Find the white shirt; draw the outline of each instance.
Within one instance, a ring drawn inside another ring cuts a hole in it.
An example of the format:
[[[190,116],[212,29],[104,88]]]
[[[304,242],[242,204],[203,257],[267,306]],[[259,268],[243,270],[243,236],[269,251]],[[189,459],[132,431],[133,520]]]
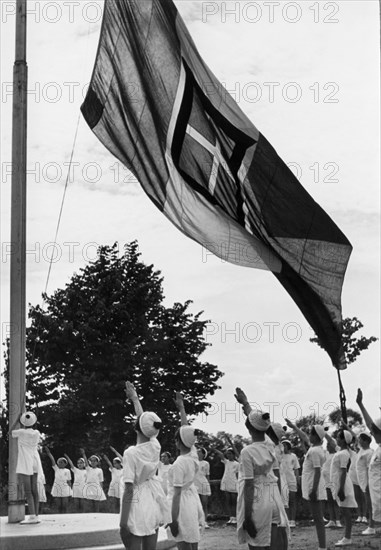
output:
[[[41,462],[37,448],[41,438],[41,435],[39,431],[31,428],[28,429],[23,428],[12,431],[12,437],[18,439],[18,455],[16,469],[16,473],[20,474],[31,475],[42,472]]]

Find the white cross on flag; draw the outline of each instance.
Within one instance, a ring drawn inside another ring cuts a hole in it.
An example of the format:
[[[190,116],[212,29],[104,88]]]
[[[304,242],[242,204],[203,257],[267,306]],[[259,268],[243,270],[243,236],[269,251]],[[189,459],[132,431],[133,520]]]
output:
[[[104,145],[133,172],[152,201],[182,232],[225,260],[239,265],[271,270],[287,290],[304,314],[337,368],[345,368],[341,347],[341,288],[352,247],[343,233],[304,189],[273,148],[247,117],[202,60],[172,0],[106,0],[100,42],[90,87],[82,108],[83,115],[93,131]]]

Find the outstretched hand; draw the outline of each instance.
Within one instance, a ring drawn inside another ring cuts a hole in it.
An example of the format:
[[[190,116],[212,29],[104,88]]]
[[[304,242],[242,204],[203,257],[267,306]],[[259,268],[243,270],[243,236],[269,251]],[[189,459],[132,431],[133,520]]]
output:
[[[359,388],[358,388],[356,400],[356,403],[360,405],[361,403],[362,405],[363,398],[363,394],[361,389]]]
[[[174,402],[178,410],[181,410],[182,407],[184,407],[184,398],[181,392],[177,392],[176,390],[175,395]]]
[[[247,397],[243,390],[241,388],[237,387],[236,390],[236,394],[235,392],[234,396],[238,402],[239,403],[243,405],[244,405],[248,402]]]
[[[288,427],[292,429],[295,429],[295,425],[287,418],[284,419]]]
[[[125,383],[125,391],[127,399],[131,400],[132,401],[138,397],[134,386],[131,382],[127,381]]]

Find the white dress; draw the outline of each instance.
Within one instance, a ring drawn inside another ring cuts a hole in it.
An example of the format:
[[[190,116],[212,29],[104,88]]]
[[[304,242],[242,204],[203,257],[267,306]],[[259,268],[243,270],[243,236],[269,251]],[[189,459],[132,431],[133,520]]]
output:
[[[369,487],[372,504],[372,512],[373,520],[377,522],[381,522],[381,497],[380,499],[381,491],[381,444],[379,444],[377,448],[374,452],[370,461],[368,473],[369,473]]]
[[[86,469],[86,479],[84,489],[84,495],[86,499],[91,500],[102,501],[107,500],[101,484],[104,480],[104,478],[102,469],[97,467],[95,468],[88,466]]]
[[[55,473],[54,479],[54,483],[52,488],[51,495],[54,497],[60,497],[58,498],[68,497],[72,496],[72,490],[67,481],[71,482],[71,474],[69,469],[65,468],[60,468],[54,464],[53,469]]]
[[[123,460],[123,484],[128,483],[133,483],[133,496],[127,523],[128,527],[132,534],[140,537],[153,535],[162,523],[170,521],[167,509],[166,497],[159,478],[156,474],[158,468],[161,448],[159,443],[156,438],[152,438],[147,442],[131,446],[124,451]],[[121,497],[123,500],[124,489],[124,485]]]
[[[121,487],[122,485],[121,480],[123,476],[123,469],[118,469],[114,467],[110,467],[109,469],[111,473],[111,480],[108,491],[108,496],[111,497],[120,498],[121,496]]]
[[[38,452],[38,445],[41,439],[41,435],[39,431],[34,429],[29,429],[22,428],[12,431],[12,437],[18,439],[18,452],[16,468],[16,474],[32,475],[36,473],[43,476],[43,473],[40,456]]]
[[[238,489],[238,485],[237,476],[239,468],[239,463],[235,460],[230,461],[226,459],[222,459],[221,461],[224,465],[225,468],[220,487],[221,491],[225,491],[235,493],[237,493]]]
[[[353,484],[347,471],[344,487],[344,492],[345,498],[342,502],[337,495],[339,490],[342,471],[343,468],[347,468],[351,455],[347,449],[342,449],[344,450],[337,451],[334,455],[331,463],[330,478],[332,486],[332,493],[333,497],[337,502],[340,507],[351,508],[357,508],[357,503],[355,499]]]
[[[324,478],[322,474],[322,470],[326,457],[325,450],[319,445],[310,447],[307,452],[305,458],[303,465],[302,478],[302,495],[304,499],[309,501],[309,495],[313,487],[315,468],[321,468],[320,478],[319,480],[317,492],[317,500],[326,500],[327,496],[326,495]]]
[[[266,442],[255,442],[243,448],[240,455],[238,489],[237,514],[237,520],[238,540],[240,544],[246,543],[254,547],[258,546],[265,547],[270,546],[271,538],[271,524],[275,523],[289,530],[287,517],[278,486],[277,478],[274,474],[272,469],[276,459],[275,454]],[[243,528],[245,516],[245,503],[244,494],[245,480],[254,480],[254,495],[252,511],[252,518],[258,534],[253,540]]]
[[[169,469],[171,468],[171,464],[163,464],[160,460],[158,468],[158,476],[160,479],[163,489],[166,495],[168,492],[168,477]]]
[[[210,474],[210,463],[205,460],[201,460],[203,461],[199,461],[199,469],[195,477],[194,482],[199,495],[203,495],[210,496],[211,492],[210,484],[207,478]]]
[[[171,510],[173,496],[175,487],[181,487],[180,506],[179,514],[178,518],[179,532],[175,540],[178,542],[198,543],[200,539],[200,529],[204,526],[205,520],[203,511],[198,493],[194,483],[195,477],[199,468],[199,461],[195,447],[192,447],[191,452],[187,454],[179,456],[173,464],[168,475],[168,498]],[[169,540],[174,539],[168,527],[167,531]]]
[[[297,490],[297,483],[296,479],[295,470],[299,469],[300,465],[297,456],[293,453],[283,454],[282,464],[285,477],[288,487],[289,491],[296,492]]]
[[[370,448],[366,449],[360,449],[360,450],[357,456],[357,462],[356,467],[359,484],[362,491],[365,492],[367,487],[369,484],[369,478],[368,471],[370,462],[374,451]]]
[[[85,498],[85,488],[87,472],[85,468],[82,469],[75,467],[72,470],[74,475],[73,492],[73,497],[76,498]]]
[[[322,477],[323,476],[325,488],[326,490],[329,489],[332,491],[332,485],[330,475],[331,464],[333,457],[335,453],[328,453],[327,451],[326,456],[326,460],[323,465],[321,473]]]

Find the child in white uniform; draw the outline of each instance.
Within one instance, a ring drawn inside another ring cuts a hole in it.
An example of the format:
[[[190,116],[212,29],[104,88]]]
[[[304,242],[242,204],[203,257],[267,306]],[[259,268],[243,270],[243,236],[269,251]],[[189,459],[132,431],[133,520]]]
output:
[[[289,505],[287,511],[288,514],[290,527],[295,527],[296,525],[295,521],[296,517],[296,503],[297,487],[300,482],[299,470],[300,466],[297,456],[291,452],[291,442],[288,440],[283,440],[282,442],[284,449],[284,453],[282,463],[285,479],[287,484]]]
[[[12,438],[17,438],[18,444],[18,455],[16,469],[20,483],[24,486],[25,496],[28,504],[29,518],[20,522],[21,524],[40,523],[38,516],[39,511],[38,474],[43,475],[42,465],[38,451],[38,445],[41,439],[41,435],[39,431],[32,428],[37,421],[36,415],[32,412],[26,412],[20,416],[20,423],[25,427],[11,431]]]
[[[224,465],[224,473],[221,480],[220,489],[224,494],[226,509],[230,517],[227,524],[237,525],[236,515],[238,484],[238,475],[239,465],[237,460],[239,456],[238,452],[231,440],[227,438],[230,447],[223,453],[215,448],[215,453],[220,457],[221,461]]]
[[[131,383],[126,382],[126,397],[133,402],[137,418],[135,429],[137,436],[137,445],[127,448],[123,455],[123,475],[124,489],[121,504],[120,527],[120,534],[126,549],[131,550],[140,549],[142,545],[145,550],[155,550],[156,546],[159,526],[168,518],[163,517],[166,501],[165,494],[159,479],[156,475],[159,463],[161,447],[156,438],[161,426],[161,419],[153,412],[144,412],[141,406],[134,387]]]
[[[84,493],[88,510],[91,512],[99,513],[100,509],[100,502],[107,500],[103,489],[103,485],[104,479],[103,470],[99,467],[100,459],[97,455],[92,455],[88,460],[87,458],[84,449],[81,449],[82,458],[84,458],[86,470],[86,479],[84,489]]]
[[[167,496],[168,490],[168,474],[169,470],[171,467],[171,454],[167,451],[165,451],[161,453],[160,460],[158,468],[158,475],[161,481],[162,486],[165,493]]]
[[[171,521],[168,535],[176,540],[178,550],[197,550],[200,537],[200,530],[204,525],[205,518],[199,497],[194,482],[199,466],[199,462],[195,446],[198,430],[188,425],[183,398],[180,393],[176,391],[176,404],[180,413],[182,424],[175,437],[176,447],[180,450],[180,455],[173,464],[169,472],[168,479],[169,489],[168,496],[171,507]]]
[[[68,461],[70,468],[74,475],[74,482],[72,487],[74,503],[76,512],[83,513],[85,509],[85,491],[86,477],[87,473],[84,459],[82,457],[77,460],[77,467],[75,467],[69,456],[66,453],[64,456]]]
[[[205,460],[207,456],[207,452],[205,448],[198,448],[197,451],[199,462],[199,469],[196,475],[195,480],[195,485],[199,495],[203,509],[205,517],[205,528],[210,528],[206,522],[208,513],[208,500],[211,493],[211,489],[209,481],[210,471],[210,464]]]
[[[347,471],[349,468],[349,462],[351,459],[351,453],[349,447],[353,439],[352,434],[347,430],[340,429],[337,435],[337,442],[340,450],[335,453],[331,463],[330,478],[332,486],[332,493],[338,504],[341,509],[344,520],[345,528],[344,537],[337,542],[335,546],[345,546],[351,544],[352,518],[352,508],[357,509],[357,503],[355,499],[353,484]]]
[[[358,438],[360,449],[358,454],[356,466],[358,479],[360,487],[364,495],[366,503],[366,508],[369,512],[369,527],[361,533],[367,535],[375,534],[374,521],[372,517],[372,507],[369,489],[369,465],[374,451],[369,447],[372,440],[371,436],[365,433],[361,433]],[[366,516],[362,518],[362,522],[367,523],[367,519]]]
[[[68,463],[67,459],[63,457],[59,458],[56,462],[48,447],[45,447],[48,455],[52,463],[52,466],[55,473],[53,486],[52,489],[51,494],[55,499],[58,505],[58,513],[67,513],[68,503],[69,505],[69,499],[72,495],[71,482],[71,475],[70,470],[66,467]]]
[[[373,421],[372,417],[370,416],[363,403],[363,395],[361,389],[358,390],[356,401],[361,411],[367,426],[375,440],[378,446],[373,454],[369,464],[369,468],[368,472],[369,476],[369,488],[372,507],[372,518],[375,523],[381,523],[381,454],[381,417]]]
[[[109,471],[111,472],[111,480],[108,491],[108,496],[110,500],[111,508],[112,513],[120,513],[121,484],[122,485],[123,470],[122,461],[119,457],[115,457],[111,464],[111,462],[105,453],[103,456],[105,460],[109,467]]]

